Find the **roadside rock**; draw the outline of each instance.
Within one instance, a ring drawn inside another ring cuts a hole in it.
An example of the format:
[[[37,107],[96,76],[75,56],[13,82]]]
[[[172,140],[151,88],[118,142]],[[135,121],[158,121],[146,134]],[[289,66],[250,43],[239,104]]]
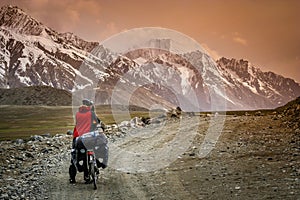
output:
[[[133,128],[145,126],[145,125],[141,118],[137,117],[134,117],[134,118],[130,120],[130,126]]]
[[[2,149],[2,154],[0,158],[1,163],[0,174],[0,199],[46,199],[44,188],[40,186],[44,185],[43,178],[47,175],[53,173],[62,163],[62,157],[67,156],[69,153],[71,137],[67,135],[58,135],[51,137],[48,135],[36,135],[31,137],[26,143],[23,139],[18,139],[15,141],[1,141],[0,145]],[[55,147],[57,144],[58,148],[50,148],[49,146]]]
[[[167,117],[170,118],[180,118],[182,114],[182,109],[179,107],[177,107],[177,108],[169,110],[167,113]]]
[[[300,128],[300,98],[299,96],[296,100],[292,101],[285,105],[277,109],[277,113],[281,113],[276,116],[280,117],[279,116],[283,119],[283,124],[289,128],[296,130],[299,128]]]

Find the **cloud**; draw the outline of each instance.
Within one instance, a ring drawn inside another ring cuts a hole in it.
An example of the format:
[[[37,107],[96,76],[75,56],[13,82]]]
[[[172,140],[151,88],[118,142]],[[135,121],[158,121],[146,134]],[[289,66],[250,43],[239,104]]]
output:
[[[248,44],[247,40],[238,36],[234,37],[233,36],[233,41],[237,43],[242,45],[247,46]]]

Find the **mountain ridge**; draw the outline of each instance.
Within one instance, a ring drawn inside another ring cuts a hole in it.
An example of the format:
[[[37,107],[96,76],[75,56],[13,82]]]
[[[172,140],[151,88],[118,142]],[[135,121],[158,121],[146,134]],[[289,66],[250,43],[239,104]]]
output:
[[[27,86],[37,86],[44,85],[73,92],[79,90],[85,90],[91,95],[95,91],[96,102],[100,104],[107,104],[111,103],[116,84],[123,83],[122,94],[115,95],[121,101],[127,101],[124,97],[132,95],[130,102],[139,106],[150,106],[160,104],[166,107],[175,107],[182,103],[183,109],[191,110],[196,109],[198,100],[198,107],[208,111],[215,97],[215,105],[225,100],[228,110],[249,109],[274,108],[284,104],[300,95],[300,85],[293,80],[271,72],[263,72],[245,60],[221,58],[215,62],[200,50],[182,54],[172,53],[168,51],[172,46],[172,40],[167,38],[161,39],[149,39],[150,48],[133,50],[123,55],[111,51],[97,42],[88,42],[71,33],[59,33],[47,27],[33,18],[17,7],[11,6],[5,6],[0,9],[0,88],[17,88]],[[224,93],[219,93],[220,88],[215,88],[216,82],[222,82]],[[189,99],[193,92],[197,93],[195,99]],[[132,94],[130,93],[130,89],[139,88]],[[18,23],[13,22],[18,19]]]
[[[253,66],[247,61],[243,59],[238,60],[234,59],[221,58],[217,62],[219,67],[222,71],[225,78],[228,83],[226,86],[229,93],[234,93],[234,91],[237,91],[237,87],[244,88],[243,91],[251,90],[251,93],[244,94],[243,96],[243,92],[238,93],[235,94],[236,102],[240,101],[247,101],[251,102],[255,101],[264,102],[267,97],[268,101],[261,105],[265,105],[266,106],[256,108],[263,108],[270,104],[273,108],[282,105],[289,101],[285,100],[286,99],[292,100],[300,95],[300,86],[297,82],[290,78],[286,78],[273,72],[263,72],[258,68]],[[246,96],[252,94],[248,97]]]
[[[39,36],[44,36],[53,39],[56,43],[65,42],[71,44],[83,50],[91,51],[95,47],[100,44],[97,42],[88,42],[84,40],[70,32],[64,33],[59,33],[52,29],[46,26],[31,16],[26,14],[24,11],[16,6],[7,5],[0,8],[0,27],[6,27],[10,29],[14,30],[14,32],[26,35]]]

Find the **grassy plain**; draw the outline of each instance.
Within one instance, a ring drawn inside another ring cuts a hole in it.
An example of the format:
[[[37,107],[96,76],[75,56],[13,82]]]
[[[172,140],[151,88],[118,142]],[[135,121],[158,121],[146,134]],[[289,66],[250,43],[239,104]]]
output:
[[[2,105],[0,108],[0,140],[11,140],[19,138],[27,138],[32,135],[40,135],[48,133],[52,135],[59,133],[65,133],[69,130],[73,130],[74,124],[73,111],[71,106],[18,106],[12,105],[8,106]],[[96,109],[98,117],[106,124],[111,124],[115,123],[115,117],[118,121],[121,120],[128,120],[136,116],[143,117],[141,116],[147,117],[150,113],[144,110],[140,111],[136,109],[128,114],[129,113],[124,111],[127,109],[115,111],[113,115],[110,106],[97,106]]]
[[[27,138],[32,135],[40,135],[48,133],[52,135],[60,133],[65,133],[69,130],[73,130],[74,125],[73,110],[73,106],[34,106],[0,105],[0,140],[11,140],[19,138]],[[113,108],[114,112],[113,113],[110,105],[102,105],[96,107],[96,115],[106,124],[120,123],[122,121],[129,120],[134,117],[154,117],[162,114],[163,113],[158,111],[154,112],[150,112],[144,108],[119,106]],[[228,115],[245,115],[246,113],[250,115],[254,115],[259,111],[230,111],[225,113]],[[261,110],[260,113],[264,115],[273,112],[273,110]],[[211,112],[202,112],[202,114],[208,114]],[[78,108],[74,108],[75,113]]]

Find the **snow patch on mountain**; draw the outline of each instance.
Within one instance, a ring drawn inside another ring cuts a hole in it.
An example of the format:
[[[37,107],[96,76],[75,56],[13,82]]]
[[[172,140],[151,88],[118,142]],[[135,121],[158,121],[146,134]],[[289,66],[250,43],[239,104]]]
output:
[[[0,87],[5,88],[9,87],[13,88],[34,85],[45,85],[74,92],[81,90],[97,90],[96,95],[100,103],[110,103],[115,84],[124,84],[122,90],[117,95],[121,98],[131,92],[130,89],[135,89],[134,104],[145,105],[161,104],[171,106],[176,106],[182,102],[182,109],[211,109],[212,103],[221,104],[225,102],[228,110],[269,108],[273,108],[283,104],[300,95],[300,88],[299,83],[271,72],[263,72],[245,60],[228,59],[224,58],[215,61],[195,46],[193,51],[185,51],[188,47],[184,46],[184,41],[177,42],[163,35],[158,38],[150,39],[144,48],[132,49],[123,55],[109,49],[104,45],[100,45],[96,42],[88,42],[71,33],[59,33],[47,27],[18,8],[11,6],[5,6],[0,9]]]

